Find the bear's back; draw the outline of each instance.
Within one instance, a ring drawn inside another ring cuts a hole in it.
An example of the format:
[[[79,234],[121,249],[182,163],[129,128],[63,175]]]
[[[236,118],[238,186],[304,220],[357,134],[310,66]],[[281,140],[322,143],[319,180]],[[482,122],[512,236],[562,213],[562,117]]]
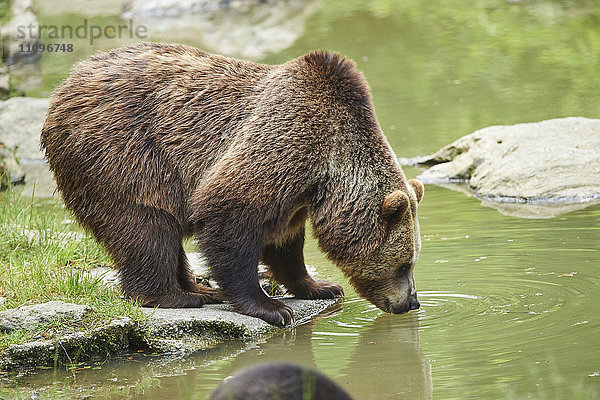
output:
[[[368,85],[354,63],[338,54],[321,51],[310,53],[280,65],[271,66],[214,55],[187,46],[152,43],[142,43],[93,56],[90,60],[79,63],[61,86],[55,91],[42,132],[41,141],[61,192],[71,209],[93,196],[104,197],[111,202],[132,202],[165,209],[184,220],[188,211],[181,208],[207,176],[226,163],[230,174],[245,168],[256,171],[256,176],[269,177],[270,185],[286,184],[281,193],[291,193],[328,175],[341,182],[362,180],[369,175],[396,174],[398,167],[377,123],[372,106]]]
[[[151,164],[150,155],[142,150],[151,148],[179,174],[185,186],[191,186],[223,153],[237,128],[251,111],[254,88],[272,67],[210,54],[188,46],[151,43],[142,43],[96,55],[76,65],[68,78],[53,94],[47,118],[42,131],[41,142],[50,165],[55,173],[73,167],[90,172],[96,170],[106,181],[123,179],[123,171],[137,172],[142,165]]]

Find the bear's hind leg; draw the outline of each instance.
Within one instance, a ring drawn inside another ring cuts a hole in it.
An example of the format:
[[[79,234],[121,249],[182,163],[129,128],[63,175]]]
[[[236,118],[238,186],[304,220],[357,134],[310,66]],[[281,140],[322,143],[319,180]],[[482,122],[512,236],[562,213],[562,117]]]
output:
[[[295,297],[303,299],[322,299],[333,298],[344,294],[342,287],[335,283],[325,280],[321,280],[315,281],[308,273],[305,266],[303,254],[304,237],[305,233],[303,227],[295,236],[282,245],[276,245],[270,244],[263,247],[261,259],[269,268],[275,280],[284,285]]]
[[[122,289],[126,296],[139,301],[144,306],[155,306],[166,308],[200,307],[205,303],[206,295],[187,291],[179,282],[180,256],[182,237],[182,229],[175,217],[163,210],[141,205],[130,205],[111,211],[113,219],[105,222],[102,232],[97,236],[107,247],[119,269]]]

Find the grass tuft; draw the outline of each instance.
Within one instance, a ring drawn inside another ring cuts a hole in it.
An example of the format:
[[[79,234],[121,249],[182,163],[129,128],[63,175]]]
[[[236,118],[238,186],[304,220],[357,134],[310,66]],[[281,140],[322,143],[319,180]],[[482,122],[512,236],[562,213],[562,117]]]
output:
[[[118,288],[104,284],[102,277],[94,276],[86,272],[96,266],[112,264],[109,256],[99,244],[76,224],[61,202],[54,200],[40,200],[23,197],[20,191],[13,187],[0,194],[0,311],[24,305],[30,305],[55,300],[88,305],[94,310],[86,324],[86,328],[100,325],[118,316],[126,316],[136,320],[144,319],[145,315],[136,303],[122,297]],[[0,352],[13,343],[21,343],[39,336],[45,337],[44,332],[58,332],[63,328],[70,331],[78,327],[69,326],[68,321],[58,321],[58,326],[41,326],[31,331],[21,330],[10,332],[0,332]]]

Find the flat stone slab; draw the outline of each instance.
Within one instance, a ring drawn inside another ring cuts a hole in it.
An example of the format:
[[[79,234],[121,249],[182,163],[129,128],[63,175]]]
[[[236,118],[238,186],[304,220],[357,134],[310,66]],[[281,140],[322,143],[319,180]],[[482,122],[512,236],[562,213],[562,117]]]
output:
[[[0,330],[5,331],[9,331],[17,329],[25,329],[29,330],[33,329],[39,325],[54,322],[67,321],[72,324],[82,323],[84,317],[92,311],[90,306],[67,303],[60,301],[51,301],[46,303],[19,307],[0,312]]]
[[[236,313],[229,304],[212,305],[191,309],[164,309],[142,308],[148,315],[148,319],[137,323],[128,318],[118,318],[106,325],[89,331],[70,332],[48,340],[38,340],[23,344],[9,346],[0,356],[0,371],[11,371],[100,360],[113,356],[141,351],[181,357],[202,351],[212,349],[231,341],[258,341],[278,332],[286,331],[306,322],[340,302],[341,298],[326,300],[303,300],[292,298],[280,298],[294,311],[295,321],[292,325],[280,328],[268,324],[260,319]],[[51,308],[46,302],[41,308]],[[69,305],[76,308],[88,306]]]
[[[600,119],[572,117],[508,126],[493,126],[476,131],[442,148],[431,155],[399,160],[403,165],[432,166],[418,177],[423,183],[444,184],[459,182],[466,182],[470,191],[477,197],[487,202],[510,203],[522,203],[540,205],[572,205],[591,204],[600,201]],[[551,215],[564,208],[548,208]],[[537,207],[535,213],[544,216],[543,208]]]
[[[287,305],[293,309],[295,321],[292,325],[284,328],[279,328],[269,324],[262,320],[235,312],[231,306],[226,304],[214,304],[192,309],[158,309],[144,308],[143,310],[151,315],[150,320],[140,323],[140,328],[144,335],[144,340],[150,348],[162,353],[173,353],[184,355],[214,347],[220,343],[230,339],[249,340],[261,337],[284,329],[288,329],[307,322],[313,317],[321,313],[337,303],[341,299],[323,300],[304,300],[292,298],[279,298]]]

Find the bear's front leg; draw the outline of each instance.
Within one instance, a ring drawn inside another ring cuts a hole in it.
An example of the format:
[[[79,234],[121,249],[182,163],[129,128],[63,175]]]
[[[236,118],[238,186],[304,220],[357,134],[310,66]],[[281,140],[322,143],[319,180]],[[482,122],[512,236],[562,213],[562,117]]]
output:
[[[259,229],[243,228],[239,226],[232,226],[231,222],[221,224],[217,223],[218,217],[214,217],[211,221],[203,226],[197,234],[199,244],[214,277],[222,289],[226,299],[230,301],[238,312],[259,318],[269,323],[280,327],[292,323],[294,319],[292,309],[279,301],[268,297],[260,287],[258,275],[258,263],[260,251],[262,244],[262,235],[258,234]]]
[[[258,275],[258,259],[254,258],[255,261],[249,261],[253,258],[240,257],[236,261],[232,261],[231,266],[225,273],[219,273],[221,267],[216,263],[210,263],[214,276],[219,284],[223,289],[224,294],[238,312],[259,318],[269,323],[280,327],[290,324],[294,321],[293,313],[292,309],[281,302],[271,298],[266,295],[260,286]]]
[[[268,266],[275,280],[284,285],[295,297],[303,299],[329,299],[341,296],[344,294],[342,287],[336,283],[325,280],[320,280],[316,281],[308,274],[304,260],[303,253],[303,249],[305,234],[305,230],[303,226],[294,236],[284,243],[264,245],[261,257],[262,262]]]

